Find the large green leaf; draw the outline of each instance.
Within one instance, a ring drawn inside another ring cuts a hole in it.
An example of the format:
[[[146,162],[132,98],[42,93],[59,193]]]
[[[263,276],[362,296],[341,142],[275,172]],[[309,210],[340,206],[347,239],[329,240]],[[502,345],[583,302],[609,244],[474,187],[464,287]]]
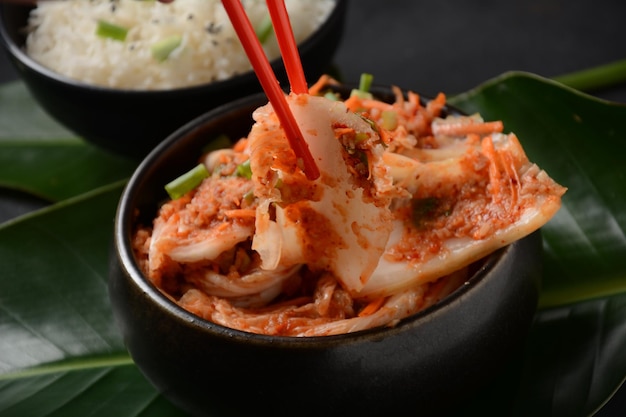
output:
[[[10,372],[24,368],[83,356],[106,355],[123,351],[123,345],[111,317],[106,287],[106,273],[108,266],[108,245],[112,238],[113,218],[121,187],[118,185],[83,195],[78,200],[68,200],[12,222],[6,222],[0,230],[0,257],[3,274],[0,285],[2,315],[0,321],[2,328],[0,372]]]
[[[40,141],[48,141],[57,144],[61,141],[71,143],[80,143],[80,139],[72,133],[57,123],[43,110],[35,104],[24,83],[20,82],[13,82],[3,85],[0,89],[0,129],[0,142],[9,139],[28,139]]]
[[[519,390],[516,395],[514,416],[589,416],[600,407],[622,383],[626,374],[626,359],[623,351],[626,346],[626,293],[565,306],[541,310],[537,315],[528,343]]]
[[[100,368],[95,361],[87,361],[83,364],[49,373],[39,372],[29,377],[19,376],[4,380],[0,379],[0,414],[4,417],[46,416],[69,417],[83,417],[87,416],[116,417],[139,416],[152,417],[174,417],[186,415],[156,393],[154,389],[131,363],[110,363]]]
[[[136,161],[109,153],[87,144],[68,131],[53,120],[36,105],[22,82],[15,82],[0,88],[0,151],[0,186],[12,188],[31,193],[50,201],[59,201],[85,192],[103,185],[128,177],[136,165]]]
[[[0,414],[4,416],[157,416],[183,415],[157,394],[134,365],[126,351],[114,323],[106,288],[109,249],[112,235],[114,213],[123,183],[116,183],[66,201],[0,226],[0,263],[3,274],[0,284]]]
[[[626,132],[621,124],[626,118],[626,107],[596,100],[530,74],[510,73],[453,99],[454,104],[469,112],[480,111],[487,119],[504,119],[507,129],[517,132],[530,157],[568,188],[562,211],[544,228],[545,252],[545,276],[541,305],[524,351],[490,386],[485,388],[459,415],[475,412],[483,415],[540,416],[588,416],[601,406],[620,385],[626,374],[626,263],[618,260],[625,258],[626,203],[623,183],[626,167],[619,159],[624,155]],[[0,354],[0,416],[89,415],[141,416],[182,415],[150,387],[129,359],[111,319],[105,283],[112,218],[122,183],[115,183],[0,226]],[[0,168],[0,182],[6,175]]]

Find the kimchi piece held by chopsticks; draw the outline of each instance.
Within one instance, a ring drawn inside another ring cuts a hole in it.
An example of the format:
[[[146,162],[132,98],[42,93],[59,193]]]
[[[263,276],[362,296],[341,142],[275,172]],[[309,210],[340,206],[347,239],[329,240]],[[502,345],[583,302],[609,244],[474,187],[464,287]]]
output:
[[[232,23],[257,77],[267,96],[274,107],[291,147],[298,157],[299,165],[309,179],[314,180],[319,176],[319,171],[310,151],[303,140],[299,127],[289,109],[287,102],[265,53],[247,16],[240,0],[222,0],[222,4]]]
[[[417,94],[396,92],[396,102],[387,104],[365,94],[355,95],[344,101],[304,94],[288,96],[288,104],[318,165],[321,177],[310,182],[301,170],[271,103],[254,111],[254,124],[249,134],[230,149],[217,150],[201,158],[211,175],[197,188],[163,205],[153,225],[139,227],[134,239],[137,256],[146,275],[183,307],[205,319],[244,331],[276,335],[315,336],[352,332],[379,326],[390,326],[450,294],[468,278],[471,265],[498,249],[539,229],[558,211],[565,190],[528,158],[514,133],[505,133],[501,122],[484,122],[479,115],[442,117],[445,96],[440,95],[423,107]],[[318,83],[312,91],[325,93]]]
[[[278,129],[270,106],[257,110],[254,115],[257,122],[252,129],[248,143],[256,195],[262,198],[256,217],[256,231],[252,243],[252,249],[259,253],[265,269],[272,269],[279,265],[307,264],[314,268],[331,272],[352,292],[358,292],[375,269],[391,230],[390,194],[386,192],[392,181],[383,164],[384,145],[371,125],[358,115],[347,111],[342,102],[330,102],[326,98],[301,95],[290,99],[292,112],[299,122],[301,129],[321,172],[320,180],[310,184],[293,168],[295,163],[284,145],[284,138]],[[380,171],[376,176],[369,179],[354,173],[358,169]],[[338,129],[350,131],[343,139],[335,137]],[[356,157],[345,149],[350,147],[364,155]],[[289,194],[275,191],[277,182]],[[363,166],[361,158],[367,158],[368,167]]]
[[[229,17],[261,85],[269,100],[273,105],[291,147],[298,157],[299,165],[309,180],[316,180],[319,176],[319,171],[315,161],[312,157],[310,151],[302,137],[299,127],[289,109],[283,92],[261,45],[240,1],[241,0],[222,0],[223,5]],[[286,42],[282,42],[278,45],[283,48]],[[286,31],[281,30],[277,32],[282,34]],[[293,66],[289,69],[293,71]]]

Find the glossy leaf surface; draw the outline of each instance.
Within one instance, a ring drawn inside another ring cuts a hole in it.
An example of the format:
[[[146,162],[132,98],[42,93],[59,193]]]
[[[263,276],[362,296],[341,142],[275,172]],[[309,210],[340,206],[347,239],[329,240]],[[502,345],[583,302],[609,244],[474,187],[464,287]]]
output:
[[[91,190],[100,186],[126,178],[131,174],[137,162],[125,157],[118,156],[91,146],[86,146],[83,141],[54,121],[36,105],[22,83],[15,82],[0,88],[0,169],[0,186],[31,193],[49,201],[59,201]]]

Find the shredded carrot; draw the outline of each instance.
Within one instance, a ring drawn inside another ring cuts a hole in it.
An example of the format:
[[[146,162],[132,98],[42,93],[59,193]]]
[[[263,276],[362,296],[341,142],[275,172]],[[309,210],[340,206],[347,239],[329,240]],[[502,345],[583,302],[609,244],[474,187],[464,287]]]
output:
[[[248,140],[247,138],[243,138],[239,140],[234,144],[233,149],[236,152],[242,152],[247,148],[248,144]]]
[[[230,227],[230,224],[224,222],[219,224],[214,228],[219,232],[224,231]]]
[[[408,98],[408,102],[413,106],[414,110],[420,109],[421,105],[421,104],[419,95],[411,91],[410,90],[407,94]]]
[[[435,124],[433,127],[433,132],[437,135],[460,136],[464,136],[470,134],[484,134],[499,133],[503,131],[503,124],[501,121],[483,122],[472,122],[471,120],[463,123],[447,123]]]
[[[350,165],[347,165],[346,168],[350,173],[350,174],[354,176],[358,176],[358,173],[354,166]]]
[[[491,136],[486,136],[482,141],[481,146],[483,152],[490,162],[489,170],[489,174],[490,184],[492,188],[491,192],[492,194],[492,202],[497,204],[500,200],[501,186],[501,179],[499,174],[498,163],[498,159],[494,145]]]
[[[371,180],[374,176],[374,167],[373,158],[369,157],[367,158],[368,166],[368,180]],[[381,139],[383,137],[382,133],[381,135]]]
[[[476,133],[470,133],[468,134],[467,135],[467,141],[468,145],[473,146],[478,145],[480,142],[480,135]]]
[[[437,117],[441,114],[441,110],[442,110],[446,103],[446,97],[444,93],[439,93],[435,98],[427,103],[426,108],[428,114],[432,117]]]
[[[367,99],[361,101],[362,106],[363,106],[369,109],[378,109],[382,111],[394,110],[395,106],[391,104],[386,103],[379,100],[371,100]]]
[[[347,127],[338,127],[334,129],[334,134],[336,138],[339,138],[343,136],[348,135],[355,134],[355,130],[353,128]]]
[[[227,155],[223,154],[219,154],[219,163],[222,164],[227,164],[229,161],[229,157]]]
[[[506,173],[508,175],[511,193],[511,205],[510,209],[513,210],[515,207],[519,198],[519,188],[521,183],[512,155],[509,153],[499,153]]]
[[[309,95],[320,95],[323,88],[329,85],[338,85],[339,83],[334,79],[328,75],[324,73],[309,89]]]
[[[385,300],[386,302],[387,297],[380,297],[373,300],[368,304],[360,311],[358,315],[359,317],[363,317],[371,315],[378,311],[384,304]]]
[[[392,136],[390,132],[384,129],[381,129],[379,133],[380,137],[383,142],[383,143],[388,144],[392,142]]]
[[[362,109],[364,108],[362,101],[357,95],[353,95],[344,101],[344,103],[349,110],[353,112],[358,112]]]
[[[402,90],[397,86],[393,86],[391,87],[393,94],[394,92],[395,99],[395,103],[400,106],[404,106],[404,95]]]
[[[224,213],[227,217],[232,218],[250,218],[250,217],[254,218],[256,215],[256,210],[254,209],[231,209],[233,210],[228,210],[224,211]]]

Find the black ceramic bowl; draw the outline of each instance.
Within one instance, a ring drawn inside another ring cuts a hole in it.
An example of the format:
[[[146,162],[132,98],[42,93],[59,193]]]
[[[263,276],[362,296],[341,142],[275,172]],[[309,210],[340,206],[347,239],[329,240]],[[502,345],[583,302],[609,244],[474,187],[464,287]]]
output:
[[[251,111],[266,102],[265,97],[256,95],[215,109],[181,128],[164,141],[140,164],[122,195],[116,216],[109,286],[113,310],[130,354],[145,376],[170,400],[195,416],[362,416],[441,415],[449,408],[466,399],[501,369],[522,346],[536,309],[541,273],[541,238],[538,232],[492,254],[465,285],[438,304],[400,322],[397,326],[335,336],[302,338],[265,336],[238,331],[208,322],[184,310],[164,296],[140,273],[131,248],[131,234],[136,221],[149,222],[155,214],[159,203],[167,198],[163,185],[195,165],[203,147],[217,134],[225,133],[233,138],[246,135],[251,125]]]
[[[227,80],[194,87],[154,91],[140,91],[105,88],[82,83],[56,73],[37,63],[26,54],[23,49],[25,38],[22,28],[26,26],[28,13],[34,6],[13,2],[0,2],[0,40],[21,77],[34,97],[52,117],[87,141],[116,153],[138,157],[144,156],[168,135],[187,122],[215,107],[262,90],[252,70]],[[309,81],[315,81],[327,68],[336,49],[343,30],[347,0],[337,0],[335,8],[320,28],[299,46],[303,66]],[[278,59],[271,64],[283,86],[288,85],[282,61]]]

